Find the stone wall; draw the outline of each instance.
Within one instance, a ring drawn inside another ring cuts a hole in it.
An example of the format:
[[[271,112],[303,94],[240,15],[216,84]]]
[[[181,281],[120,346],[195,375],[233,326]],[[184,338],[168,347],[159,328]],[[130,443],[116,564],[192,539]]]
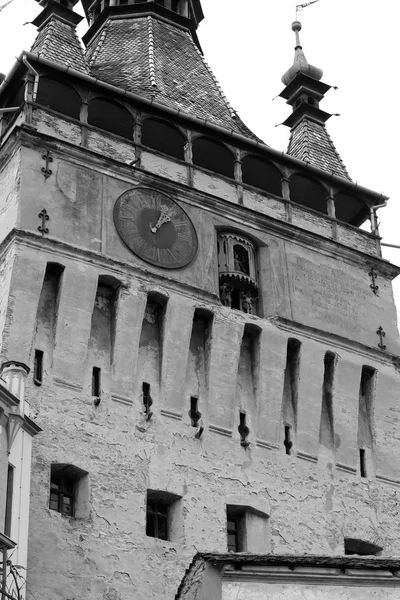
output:
[[[186,569],[196,551],[226,552],[226,505],[232,497],[245,497],[250,507],[259,498],[269,505],[266,546],[274,553],[343,554],[345,536],[374,542],[388,555],[400,554],[399,531],[392,525],[397,516],[400,481],[398,425],[399,415],[399,376],[394,355],[398,354],[398,335],[390,281],[396,270],[370,256],[379,276],[379,296],[373,294],[366,256],[315,234],[286,226],[279,230],[273,219],[220,198],[230,192],[225,181],[220,193],[203,193],[128,167],[111,168],[109,161],[54,146],[51,177],[43,177],[43,149],[34,141],[23,152],[24,185],[21,194],[21,229],[11,242],[15,258],[10,278],[2,351],[4,358],[12,356],[32,366],[36,348],[44,352],[44,375],[41,387],[29,381],[26,394],[43,432],[34,442],[28,576],[28,599],[145,600],[172,599]],[[199,253],[189,268],[167,271],[147,265],[128,250],[116,232],[111,215],[119,194],[137,185],[156,187],[178,199],[193,221],[199,236]],[[222,307],[218,298],[216,237],[217,228],[233,228],[256,242],[259,257],[260,317]],[[90,514],[74,520],[49,509],[50,473],[52,463],[70,464],[88,473],[85,486]],[[168,542],[146,536],[146,490],[159,491],[179,499],[174,510],[177,524]],[[376,370],[376,385],[369,415],[372,438],[367,454],[367,477],[361,477],[359,458],[360,383],[363,365]],[[288,339],[298,340],[300,351],[295,403],[291,424],[293,446],[289,455],[284,445],[285,421],[282,409]],[[320,442],[325,353],[334,353],[332,447]],[[189,414],[192,397],[196,397],[204,429],[200,438]],[[101,403],[96,403],[92,391],[93,367],[101,368]],[[38,212],[44,207],[50,216],[48,236],[38,234]],[[151,417],[143,402],[143,383],[151,385]],[[240,413],[245,414],[248,431],[246,447],[239,432]],[[385,328],[387,352],[379,350],[378,326]],[[60,281],[48,282],[55,262]]]

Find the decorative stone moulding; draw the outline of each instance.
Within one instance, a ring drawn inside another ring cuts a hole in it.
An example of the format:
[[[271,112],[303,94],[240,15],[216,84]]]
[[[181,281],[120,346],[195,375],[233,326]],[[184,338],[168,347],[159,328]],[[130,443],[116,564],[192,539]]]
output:
[[[256,266],[256,250],[254,244],[247,239],[236,234],[223,232],[218,234],[218,262],[219,276],[220,296],[222,304],[228,307],[238,309],[250,314],[255,313],[255,306],[258,295],[258,288]]]

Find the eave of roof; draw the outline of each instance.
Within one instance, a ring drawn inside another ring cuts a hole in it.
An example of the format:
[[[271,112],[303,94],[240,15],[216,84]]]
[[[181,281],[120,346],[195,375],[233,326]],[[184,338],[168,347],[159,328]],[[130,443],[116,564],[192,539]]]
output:
[[[198,553],[195,557],[193,562],[200,559],[217,565],[238,564],[289,566],[308,566],[348,568],[376,569],[389,570],[393,569],[400,570],[400,558],[363,557],[359,556],[355,557],[346,555],[342,556],[299,555],[276,555],[262,554],[240,553]]]
[[[197,127],[205,128],[218,135],[235,141],[240,144],[264,153],[273,161],[281,161],[292,167],[308,173],[312,176],[320,178],[352,193],[365,196],[373,205],[378,205],[390,198],[386,195],[374,191],[348,179],[323,170],[307,162],[302,161],[283,152],[270,147],[264,143],[236,133],[231,129],[225,128],[214,124],[207,119],[201,119],[177,109],[167,107],[162,104],[129,91],[107,83],[99,79],[75,70],[68,66],[55,63],[30,52],[22,51],[0,86],[0,106],[1,104],[1,96],[18,72],[27,69],[23,62],[23,56],[29,61],[38,63],[44,66],[92,85],[98,86],[108,92],[119,95],[137,103],[183,120]]]

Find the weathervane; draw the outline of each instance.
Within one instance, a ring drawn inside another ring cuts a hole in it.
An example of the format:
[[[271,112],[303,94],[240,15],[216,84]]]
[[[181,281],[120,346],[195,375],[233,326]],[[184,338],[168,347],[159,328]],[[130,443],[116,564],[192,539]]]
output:
[[[298,5],[296,5],[296,20],[297,18],[297,13],[307,7],[319,1],[320,0],[312,0],[312,1]]]
[[[8,5],[14,0],[8,0],[7,2],[1,5],[0,6],[0,12]]]

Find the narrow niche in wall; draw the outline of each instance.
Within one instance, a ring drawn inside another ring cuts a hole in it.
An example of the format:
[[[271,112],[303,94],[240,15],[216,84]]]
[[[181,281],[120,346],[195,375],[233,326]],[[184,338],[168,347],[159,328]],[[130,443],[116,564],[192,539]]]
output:
[[[92,314],[91,329],[88,348],[87,363],[91,378],[91,394],[99,401],[101,397],[103,388],[108,388],[113,355],[115,331],[115,323],[117,306],[118,290],[120,286],[120,282],[111,276],[101,275],[99,277],[94,306]]]
[[[367,366],[363,366],[360,380],[359,401],[358,436],[358,441],[360,468],[360,473],[363,478],[368,476],[368,460],[373,449],[373,417],[375,393],[377,375],[377,371],[371,367]]]
[[[194,418],[196,414],[201,416],[203,412],[202,405],[206,397],[206,392],[208,384],[209,362],[213,317],[213,313],[204,309],[196,309],[194,314],[190,342],[186,374],[185,394],[190,402],[190,408],[189,415],[193,428],[198,426],[200,417]]]
[[[329,351],[325,353],[324,364],[324,376],[322,392],[322,400],[321,415],[319,437],[319,443],[330,450],[334,449],[334,431],[333,408],[333,391],[335,371],[337,360],[337,355]]]
[[[36,318],[35,333],[33,348],[34,356],[34,364],[32,370],[35,385],[42,385],[45,369],[52,366],[53,354],[55,343],[57,320],[59,301],[64,266],[57,263],[47,263],[46,269],[41,292],[39,300]]]
[[[298,392],[300,376],[300,364],[301,344],[297,339],[289,338],[287,346],[287,358],[284,377],[284,386],[282,406],[282,415],[284,439],[283,443],[285,448],[286,454],[290,455],[293,451],[293,442],[297,427],[297,418]]]
[[[164,318],[167,299],[161,295],[156,293],[149,293],[147,300],[142,326],[139,345],[139,350],[138,373],[141,378],[141,390],[143,398],[144,413],[148,416],[151,411],[150,407],[153,402],[153,393],[159,389],[162,361],[162,342],[163,336]],[[151,404],[149,404],[148,398],[151,398]]]
[[[241,421],[240,426],[243,432],[247,429],[247,434],[245,438],[241,435],[241,440],[242,446],[248,446],[249,424],[248,414],[251,413],[255,414],[254,406],[255,408],[256,391],[259,369],[259,345],[261,329],[253,324],[246,324],[243,335],[241,344],[238,371],[236,394],[236,404],[240,407],[241,413]],[[242,426],[245,420],[245,427]]]

